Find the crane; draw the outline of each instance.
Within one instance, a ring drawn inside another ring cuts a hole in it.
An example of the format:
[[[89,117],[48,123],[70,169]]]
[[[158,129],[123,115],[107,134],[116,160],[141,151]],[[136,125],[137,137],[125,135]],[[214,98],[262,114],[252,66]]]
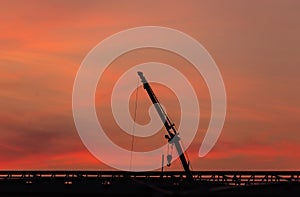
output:
[[[165,137],[168,141],[168,143],[173,144],[174,144],[178,154],[187,178],[188,179],[192,179],[192,176],[190,168],[189,163],[187,160],[182,148],[180,144],[180,139],[179,134],[175,128],[175,124],[171,121],[166,112],[165,112],[157,98],[148,82],[144,76],[142,72],[138,71],[140,72],[137,72],[140,78],[144,88],[147,92],[155,108],[159,115],[159,116],[163,123],[167,131],[167,135],[165,135]],[[171,160],[171,157],[166,159]]]

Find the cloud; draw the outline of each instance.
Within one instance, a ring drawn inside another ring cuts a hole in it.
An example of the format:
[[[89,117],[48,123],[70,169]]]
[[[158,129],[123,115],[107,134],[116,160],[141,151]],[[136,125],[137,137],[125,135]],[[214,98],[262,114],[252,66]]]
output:
[[[97,109],[102,112],[107,128],[122,132],[114,123],[105,104],[97,102],[99,97],[109,101],[111,83],[129,66],[151,59],[160,60],[182,70],[190,78],[196,89],[200,102],[201,113],[200,128],[193,145],[189,148],[194,169],[281,169],[285,168],[298,169],[299,114],[299,67],[300,59],[298,54],[300,29],[299,24],[298,1],[275,1],[271,6],[266,2],[245,2],[235,1],[223,3],[191,1],[185,2],[136,1],[132,2],[84,1],[2,1],[0,9],[0,132],[0,153],[1,157],[0,168],[4,169],[35,168],[108,168],[89,154],[80,140],[73,122],[71,104],[73,82],[81,62],[87,53],[99,42],[112,34],[130,27],[145,25],[158,25],[176,28],[189,34],[198,40],[205,46],[217,63],[223,76],[227,93],[228,109],[224,129],[216,146],[205,158],[199,159],[197,154],[208,124],[210,113],[209,93],[205,84],[192,70],[186,69],[187,62],[164,52],[143,51],[125,55],[111,65],[115,68],[110,70],[100,85],[103,91],[97,92],[96,99]],[[160,91],[159,96],[168,108],[169,115],[176,120],[178,116],[176,101]],[[138,141],[137,148],[142,148],[143,142],[147,145],[146,149],[157,143],[159,136],[155,136],[153,143],[145,140]],[[116,136],[110,136],[124,147],[128,147],[128,135],[121,139]],[[146,112],[147,102],[142,100],[142,113]],[[143,115],[138,121],[145,123],[149,118]],[[172,169],[182,169],[178,161]]]

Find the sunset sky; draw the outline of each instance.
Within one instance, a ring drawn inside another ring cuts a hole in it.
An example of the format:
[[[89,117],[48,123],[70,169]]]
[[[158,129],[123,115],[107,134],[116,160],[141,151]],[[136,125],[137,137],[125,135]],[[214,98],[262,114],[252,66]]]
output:
[[[120,130],[114,121],[109,107],[110,97],[113,85],[121,74],[134,65],[149,61],[162,62],[173,66],[184,73],[194,86],[198,97],[201,110],[201,118],[197,135],[187,152],[194,170],[300,170],[300,54],[300,1],[289,0],[207,1],[64,1],[57,0],[29,1],[0,0],[0,159],[0,169],[85,169],[112,170],[112,168],[97,160],[84,146],[76,130],[72,114],[72,94],[74,79],[82,61],[89,51],[108,36],[129,28],[148,25],[170,27],[186,33],[202,44],[212,56],[219,68],[225,84],[227,97],[227,115],[222,133],[215,147],[203,158],[198,158],[198,151],[208,126],[210,114],[210,100],[208,90],[202,78],[192,72],[191,65],[179,56],[166,51],[154,49],[142,49],[125,54],[111,64],[99,82],[95,99],[99,121],[103,124],[108,136],[121,146],[130,150],[131,144],[131,137]],[[153,83],[153,88],[175,123],[179,124],[180,108],[175,95],[165,87]],[[148,139],[135,139],[134,150],[141,151],[150,149],[165,142],[163,130]],[[144,124],[149,120],[147,113],[150,102],[144,90],[140,87],[137,114],[137,122]],[[180,161],[176,161],[168,170],[181,170]],[[133,113],[133,93],[130,108]]]

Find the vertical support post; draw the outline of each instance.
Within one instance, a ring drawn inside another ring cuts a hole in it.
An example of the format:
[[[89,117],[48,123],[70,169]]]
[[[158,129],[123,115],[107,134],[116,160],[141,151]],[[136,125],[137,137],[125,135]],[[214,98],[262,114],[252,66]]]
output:
[[[163,178],[164,165],[164,154],[162,154],[162,164],[161,171],[161,175]]]

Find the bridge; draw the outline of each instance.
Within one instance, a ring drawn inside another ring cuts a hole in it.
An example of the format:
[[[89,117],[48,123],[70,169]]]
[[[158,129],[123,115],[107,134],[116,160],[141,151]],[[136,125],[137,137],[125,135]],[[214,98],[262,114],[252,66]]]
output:
[[[185,172],[181,171],[168,171],[162,172],[158,171],[144,172],[106,171],[87,171],[83,170],[79,171],[51,170],[13,170],[11,171],[0,171],[0,192],[1,196],[15,194],[39,194],[43,193],[64,194],[73,194],[77,193],[86,194],[102,194],[106,196],[118,194],[134,194],[155,196],[155,194],[165,194],[162,196],[181,196],[181,194],[195,194],[195,195],[207,193],[231,193],[252,191],[250,193],[262,191],[282,192],[292,192],[300,195],[300,171],[192,171],[192,180],[186,178]],[[285,195],[291,194],[287,193]]]

